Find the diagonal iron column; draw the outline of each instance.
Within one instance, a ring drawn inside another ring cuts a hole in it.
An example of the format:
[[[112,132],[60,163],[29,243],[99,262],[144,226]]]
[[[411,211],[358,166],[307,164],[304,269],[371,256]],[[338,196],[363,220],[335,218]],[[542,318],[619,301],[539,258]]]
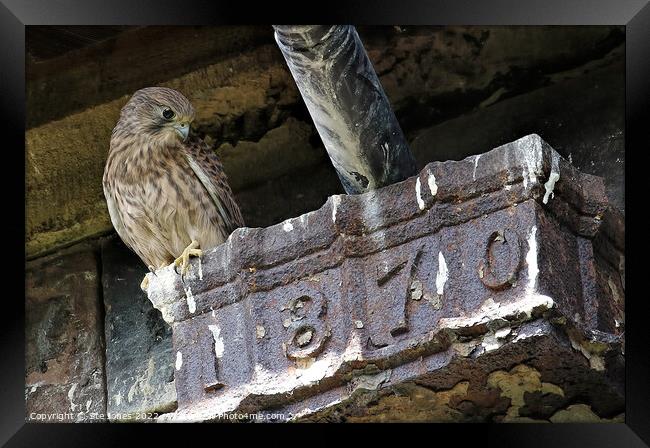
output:
[[[274,25],[275,37],[346,192],[351,195],[378,188],[406,179],[416,173],[416,164],[399,125],[355,28],[348,25]]]

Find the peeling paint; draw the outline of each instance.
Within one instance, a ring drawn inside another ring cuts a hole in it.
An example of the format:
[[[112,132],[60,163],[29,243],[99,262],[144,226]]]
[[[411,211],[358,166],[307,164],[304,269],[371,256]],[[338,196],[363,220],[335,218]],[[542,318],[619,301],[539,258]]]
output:
[[[530,319],[534,313],[549,310],[555,306],[554,301],[548,296],[537,294],[528,295],[519,301],[501,304],[496,302],[491,298],[486,299],[479,309],[471,314],[458,317],[446,318],[439,319],[441,328],[451,329],[470,328],[477,325],[500,320],[520,321],[524,319]]]
[[[539,136],[532,136],[527,138],[527,140],[523,142],[520,148],[523,154],[523,159],[525,164],[522,171],[523,184],[525,189],[527,189],[530,183],[531,186],[537,182],[537,174],[541,169],[541,148],[539,142]]]
[[[428,177],[428,185],[432,196],[436,195],[438,190],[438,186],[437,186],[435,177],[432,172]]]
[[[476,341],[470,341],[468,342],[454,342],[451,346],[454,352],[463,357],[467,357],[474,351],[478,344]]]
[[[545,194],[543,198],[543,203],[547,205],[549,198],[555,197],[553,192],[556,182],[560,179],[559,160],[559,154],[553,152],[552,159],[552,164],[551,171],[548,181],[544,184],[545,190]]]
[[[194,298],[190,287],[188,286],[185,290],[186,296],[186,300],[188,307],[189,312],[192,314],[196,311],[196,303]]]
[[[543,203],[547,205],[550,195],[550,198],[554,198],[554,194],[553,192],[555,184],[560,177],[559,173],[551,173],[548,180],[544,185],[546,191],[544,196],[543,199]]]
[[[528,268],[528,277],[527,292],[530,294],[535,290],[536,286],[537,277],[539,273],[537,255],[537,244],[536,235],[537,229],[535,225],[531,229],[528,239],[528,245],[529,249],[526,255],[526,261]]]
[[[72,411],[75,411],[77,405],[73,402],[74,397],[74,393],[76,389],[78,384],[74,382],[69,390],[68,389],[67,396],[70,403],[70,407]]]
[[[286,220],[283,225],[283,227],[282,227],[285,232],[291,232],[293,229],[294,228],[292,222],[291,224],[291,220]]]
[[[337,208],[341,201],[341,199],[340,195],[336,195],[332,196],[332,222],[336,223]]]
[[[256,328],[256,335],[257,339],[262,339],[266,335],[266,331],[264,327],[260,325],[257,325]]]
[[[444,292],[444,286],[447,281],[448,277],[448,271],[446,262],[444,256],[440,250],[438,257],[438,270],[436,276],[436,288],[438,296],[442,296]]]
[[[420,210],[424,210],[425,206],[425,204],[422,198],[421,193],[421,184],[419,176],[416,180],[415,190],[416,192],[416,199],[418,206]]]
[[[427,292],[423,294],[424,299],[436,310],[438,310],[442,308],[442,301],[441,299],[442,295],[435,294],[431,294]]]
[[[182,354],[180,351],[177,351],[175,365],[176,370],[180,370],[182,366],[183,363]]]
[[[344,352],[341,357],[343,362],[357,361],[363,359],[363,351],[362,347],[361,338],[359,332],[352,332],[349,340]]]
[[[208,325],[209,330],[211,331],[213,336],[214,342],[215,356],[218,358],[222,358],[224,351],[224,345],[223,340],[220,334],[221,330],[218,325]]]
[[[481,345],[484,349],[486,353],[487,352],[495,350],[499,348],[503,345],[503,342],[498,340],[497,339],[496,335],[492,334],[486,334],[481,343]]]
[[[423,287],[421,282],[417,279],[414,279],[410,285],[411,299],[417,301],[421,300],[423,293]]]

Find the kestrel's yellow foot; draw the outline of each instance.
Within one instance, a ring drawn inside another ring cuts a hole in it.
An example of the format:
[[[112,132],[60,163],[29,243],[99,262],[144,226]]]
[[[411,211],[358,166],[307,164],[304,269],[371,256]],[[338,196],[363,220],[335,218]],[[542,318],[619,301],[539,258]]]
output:
[[[191,244],[185,248],[181,256],[177,258],[174,262],[175,266],[181,266],[181,276],[183,277],[186,273],[189,268],[189,257],[192,256],[202,257],[202,251],[199,247],[199,243],[194,239]]]

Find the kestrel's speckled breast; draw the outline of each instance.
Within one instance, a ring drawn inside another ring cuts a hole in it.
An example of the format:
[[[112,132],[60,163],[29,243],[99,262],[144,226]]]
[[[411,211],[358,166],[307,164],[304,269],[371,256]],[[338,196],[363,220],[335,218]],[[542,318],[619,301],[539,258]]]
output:
[[[220,231],[218,211],[211,198],[179,149],[175,154],[175,162],[173,166],[181,169],[166,171],[161,178],[161,208],[155,219],[162,232],[167,232],[166,238],[173,244],[172,255],[178,257],[186,246],[194,240],[198,241],[201,247],[212,247],[223,242],[228,237]],[[158,206],[158,200],[149,205],[155,210]],[[164,216],[174,215],[170,220]]]
[[[181,147],[168,147],[140,153],[139,157],[133,157],[125,166],[122,176],[114,180],[118,201],[123,203],[118,207],[125,226],[135,241],[131,246],[148,265],[158,268],[170,264],[195,239],[202,248],[213,247],[223,242],[227,237],[220,228],[217,209],[205,188],[192,170]]]

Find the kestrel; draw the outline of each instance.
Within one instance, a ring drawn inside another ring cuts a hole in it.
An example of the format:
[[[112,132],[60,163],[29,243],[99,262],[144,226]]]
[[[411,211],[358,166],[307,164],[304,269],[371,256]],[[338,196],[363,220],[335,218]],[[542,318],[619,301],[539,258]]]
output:
[[[139,89],[121,110],[121,115],[112,133],[109,152],[103,176],[103,187],[112,224],[125,244],[135,252],[152,272],[175,261],[183,276],[188,269],[190,256],[201,256],[202,251],[224,242],[233,230],[244,225],[243,219],[229,186],[221,163],[208,145],[199,138],[189,135],[190,124],[194,117],[194,110],[188,99],[173,89],[157,87]],[[141,286],[145,290],[148,282],[146,276]]]

